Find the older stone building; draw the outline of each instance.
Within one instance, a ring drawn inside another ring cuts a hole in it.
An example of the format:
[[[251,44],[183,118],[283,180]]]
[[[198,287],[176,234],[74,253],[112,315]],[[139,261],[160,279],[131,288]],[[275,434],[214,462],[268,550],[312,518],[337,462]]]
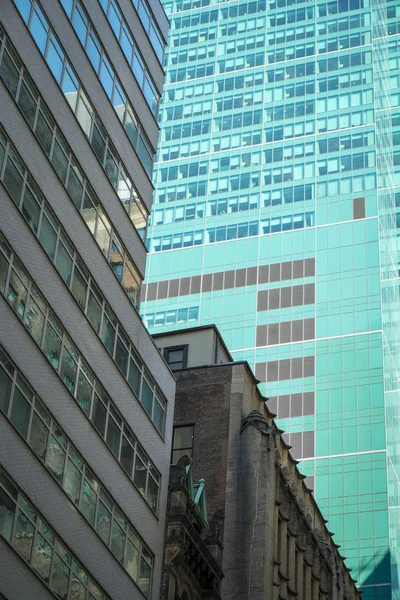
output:
[[[161,600],[221,600],[220,587],[223,575],[220,567],[222,547],[216,518],[213,527],[208,528],[204,480],[202,479],[194,486],[190,466],[190,458],[184,454],[179,460],[177,465],[171,465],[170,488],[167,521],[164,576]]]
[[[224,576],[221,585],[222,600],[287,600],[296,598],[303,600],[356,600],[360,595],[311,492],[306,483],[274,419],[257,387],[257,382],[247,362],[233,362],[215,327],[206,327],[155,336],[155,342],[173,369],[177,380],[172,463],[183,465],[190,457],[193,479],[205,478],[208,510],[210,515],[208,532],[213,533],[223,547],[221,565]],[[199,597],[185,589],[186,595],[165,596],[170,600]]]

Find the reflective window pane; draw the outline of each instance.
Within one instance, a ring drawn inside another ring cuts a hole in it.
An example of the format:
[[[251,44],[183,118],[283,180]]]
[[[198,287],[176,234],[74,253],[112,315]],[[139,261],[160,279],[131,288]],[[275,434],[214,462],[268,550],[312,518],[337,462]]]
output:
[[[91,290],[89,294],[88,304],[86,313],[89,320],[92,325],[98,334],[100,329],[101,313],[101,307],[95,296]]]
[[[60,372],[60,376],[66,386],[73,395],[74,393],[77,374],[77,364],[75,359],[77,356],[76,350],[68,350],[64,347],[62,355],[61,368]]]
[[[134,456],[134,451],[132,447],[125,437],[124,435],[122,438],[121,451],[120,462],[124,469],[127,473],[129,477],[132,477],[132,473]]]
[[[24,313],[27,295],[27,291],[26,287],[19,277],[14,269],[12,269],[8,288],[7,298],[14,310],[21,319]]]
[[[129,365],[128,383],[131,387],[137,396],[139,397],[140,386],[141,378],[141,372],[136,364],[132,358],[130,358]]]
[[[79,269],[75,266],[73,277],[72,286],[72,292],[79,305],[84,309],[86,304],[87,287],[87,283],[81,273]]]
[[[49,257],[50,257],[53,261],[54,257],[57,235],[48,218],[43,214],[40,230],[39,238],[41,243]]]
[[[3,81],[7,87],[12,96],[15,98],[17,90],[19,77],[19,73],[18,69],[16,65],[12,59],[10,53],[13,51],[8,47],[4,52],[4,53],[0,67],[0,76]]]
[[[49,431],[47,426],[43,422],[38,415],[34,411],[31,428],[29,443],[32,449],[34,450],[41,460],[45,460],[48,439]]]
[[[77,393],[76,396],[77,402],[87,415],[89,415],[90,411],[92,392],[92,386],[87,378],[81,370],[79,372]]]
[[[31,21],[30,30],[34,39],[40,50],[43,55],[46,47],[47,38],[48,26],[47,22],[38,6],[36,4],[34,11]]]
[[[65,457],[65,452],[64,450],[57,441],[54,436],[52,436],[48,450],[46,463],[49,470],[52,474],[60,486],[62,483],[64,469]]]
[[[50,323],[48,321],[46,329],[44,344],[43,350],[51,365],[57,370],[58,370],[60,358],[61,346],[61,341],[59,337],[58,337]]]
[[[0,533],[6,540],[10,541],[13,524],[14,520],[15,510],[15,504],[4,491],[0,486]]]
[[[117,458],[118,460],[121,432],[113,419],[109,416],[107,427],[107,431],[106,442],[110,449]]]
[[[67,173],[68,163],[67,150],[64,145],[60,138],[57,136],[54,144],[52,156],[52,163],[58,175],[63,183],[65,183]]]
[[[44,326],[44,315],[42,311],[36,302],[31,295],[28,308],[25,315],[24,323],[30,334],[38,345],[41,345],[42,338]]]
[[[10,417],[10,420],[22,436],[26,438],[29,421],[31,407],[29,403],[19,389],[15,386],[12,405]]]
[[[96,530],[104,542],[108,545],[110,536],[111,524],[111,513],[107,509],[102,502],[99,502],[98,509],[97,517]]]
[[[96,494],[87,482],[86,479],[83,486],[83,491],[81,501],[81,510],[85,517],[92,526],[94,522],[95,511],[96,505]]]
[[[58,246],[57,256],[56,261],[56,267],[64,281],[69,286],[71,276],[72,268],[72,259],[70,255],[62,243],[60,242]]]
[[[139,575],[138,582],[139,587],[146,596],[148,596],[150,588],[151,568],[145,560],[141,557],[140,567],[140,571]]]
[[[79,501],[81,483],[82,475],[69,458],[67,461],[67,466],[65,472],[63,487],[66,492],[73,502],[78,505]]]
[[[150,504],[150,505],[155,512],[157,508],[158,490],[158,486],[156,482],[154,481],[152,477],[149,477],[148,482],[147,499]]]
[[[0,251],[0,288],[1,292],[3,292],[6,281],[9,265],[8,261],[6,259],[2,253]]]
[[[95,395],[93,408],[92,421],[94,425],[103,438],[105,434],[105,429],[107,413],[106,408],[100,400],[97,395]]]
[[[103,317],[103,321],[101,333],[101,338],[108,351],[109,351],[112,356],[114,351],[115,330],[108,319],[105,314]]]
[[[46,60],[58,84],[60,84],[61,80],[63,66],[64,60],[64,55],[58,43],[52,33],[49,43],[47,53]]]
[[[0,365],[0,410],[7,414],[11,390],[11,386],[12,384],[11,379],[2,367]]]
[[[52,591],[56,594],[57,597],[63,600],[67,598],[68,590],[68,585],[70,570],[66,564],[60,558],[57,553],[55,553],[53,562],[53,566],[51,582],[50,586]]]
[[[139,553],[138,549],[134,545],[128,538],[126,548],[124,559],[124,566],[132,578],[136,581],[138,575]]]
[[[123,562],[125,542],[126,535],[121,528],[114,519],[113,524],[111,538],[111,550],[118,561]]]
[[[48,582],[50,573],[51,560],[53,551],[49,544],[41,534],[37,534],[31,563],[33,568],[36,570],[41,578]]]
[[[146,381],[147,380],[143,379],[142,386],[141,397],[140,399],[143,406],[149,416],[151,417],[152,412],[153,398],[153,393],[150,387]]]
[[[36,235],[37,232],[40,214],[40,206],[38,201],[38,197],[33,194],[28,184],[25,189],[23,200],[22,208],[22,212],[28,224]]]
[[[115,355],[115,361],[117,365],[125,377],[126,377],[128,366],[128,361],[129,357],[127,349],[121,340],[119,336],[117,336],[116,350]]]
[[[80,209],[82,201],[83,188],[82,179],[82,175],[77,167],[71,164],[69,174],[68,176],[67,189],[75,205]]]
[[[38,114],[35,132],[38,139],[43,149],[48,156],[50,156],[51,145],[52,141],[53,133],[52,129],[50,126],[43,113],[43,106]]]
[[[12,198],[17,205],[19,205],[19,201],[21,196],[23,180],[22,176],[13,161],[8,157],[4,174],[3,179],[4,185]]]
[[[17,552],[21,555],[23,559],[29,562],[31,557],[32,547],[34,535],[34,527],[33,525],[22,511],[18,509],[18,514],[13,542],[13,544]]]
[[[145,495],[146,486],[147,470],[144,464],[138,455],[136,457],[134,477],[134,482],[137,487],[142,494]]]

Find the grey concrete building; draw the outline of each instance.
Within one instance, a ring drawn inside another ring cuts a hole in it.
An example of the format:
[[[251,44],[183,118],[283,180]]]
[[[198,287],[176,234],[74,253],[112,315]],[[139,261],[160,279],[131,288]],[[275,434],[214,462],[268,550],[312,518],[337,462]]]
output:
[[[216,327],[210,326],[154,335],[155,342],[174,371],[177,380],[171,477],[171,507],[168,522],[163,600],[199,600],[203,598],[230,600],[359,600],[361,596],[322,514],[286,442],[257,386],[258,382],[246,361],[233,361]],[[203,543],[216,559],[224,577],[220,578],[200,543],[194,548],[193,537],[186,532],[178,537],[178,518],[196,513],[184,500],[183,483],[190,489],[189,475],[195,481],[201,480],[206,491],[208,526],[203,537]],[[198,591],[203,584],[203,595]]]
[[[159,598],[169,467],[175,381],[138,315],[138,299],[146,261],[145,237],[152,193],[152,164],[158,136],[157,115],[164,74],[161,67],[169,23],[158,0],[2,0],[0,12],[0,597],[9,600],[40,600],[57,597],[69,600]]]

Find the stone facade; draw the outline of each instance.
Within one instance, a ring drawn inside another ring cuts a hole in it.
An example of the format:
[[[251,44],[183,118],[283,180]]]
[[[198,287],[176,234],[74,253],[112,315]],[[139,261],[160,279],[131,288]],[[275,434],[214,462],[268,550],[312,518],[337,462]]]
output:
[[[165,565],[161,600],[221,600],[220,587],[223,575],[220,567],[221,561],[222,545],[220,539],[221,529],[216,526],[216,519],[209,527],[197,503],[199,493],[195,494],[189,470],[190,466],[190,459],[185,456],[178,464],[171,466],[165,552]],[[204,494],[204,489],[199,490]]]
[[[176,407],[174,421],[175,426],[194,424],[192,472],[194,479],[205,478],[209,515],[224,515],[220,539],[223,547],[221,564],[224,575],[221,585],[221,596],[223,600],[327,600],[357,600],[360,595],[339,551],[311,492],[307,487],[287,444],[257,387],[257,381],[246,362],[191,368],[175,372],[177,380]]]

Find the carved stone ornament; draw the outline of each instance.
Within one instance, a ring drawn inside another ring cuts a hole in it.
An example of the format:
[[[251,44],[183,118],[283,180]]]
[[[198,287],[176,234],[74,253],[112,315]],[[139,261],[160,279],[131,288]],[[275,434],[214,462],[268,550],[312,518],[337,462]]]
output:
[[[188,455],[184,455],[179,459],[178,463],[171,468],[170,486],[169,484],[170,489],[175,486],[181,485],[185,485],[187,477],[187,466],[191,464],[191,459]]]
[[[309,525],[311,526],[313,522],[313,519],[311,514],[309,512],[306,516],[306,520]]]
[[[277,451],[276,449],[275,454],[275,462],[276,466],[280,467],[281,461],[281,455],[278,449]]]
[[[254,410],[245,418],[241,429],[241,433],[250,425],[254,426],[258,431],[264,435],[270,435],[273,431],[273,427],[269,425],[267,420],[261,413],[260,411]]]
[[[166,566],[169,566],[173,564],[179,556],[181,553],[181,560],[183,556],[184,555],[183,550],[180,545],[176,544],[173,545],[166,548],[165,556],[165,560]]]
[[[282,468],[282,473],[286,481],[288,481],[290,477],[290,474],[288,469],[286,466]]]
[[[305,502],[303,498],[301,498],[298,500],[298,504],[301,511],[304,512],[305,508]]]
[[[223,524],[225,517],[223,508],[215,512],[211,520],[209,528],[206,532],[204,536],[204,542],[210,544],[214,543],[220,539],[222,532],[223,528]]]
[[[291,491],[294,496],[297,496],[297,487],[295,483],[293,482],[290,486]]]

